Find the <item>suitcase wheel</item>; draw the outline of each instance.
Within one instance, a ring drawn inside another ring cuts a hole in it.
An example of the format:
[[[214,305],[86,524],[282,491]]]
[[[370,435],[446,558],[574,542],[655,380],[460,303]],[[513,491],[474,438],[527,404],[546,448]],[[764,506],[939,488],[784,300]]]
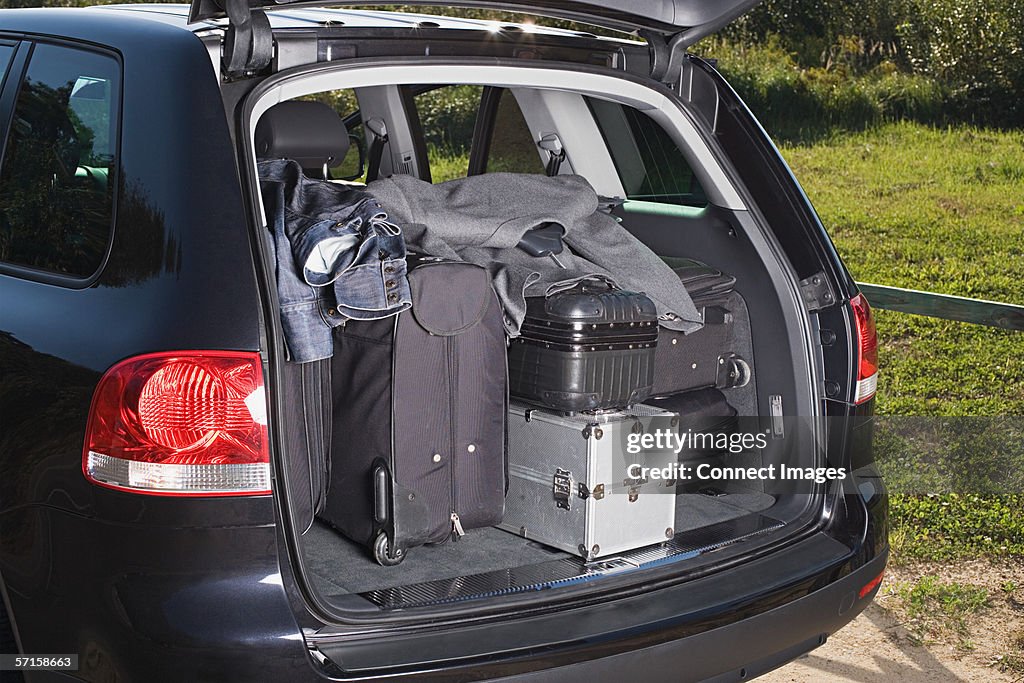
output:
[[[390,545],[386,533],[380,532],[372,546],[374,558],[381,566],[395,566],[401,563],[405,558],[405,553],[400,549],[396,549],[394,556],[390,552]]]

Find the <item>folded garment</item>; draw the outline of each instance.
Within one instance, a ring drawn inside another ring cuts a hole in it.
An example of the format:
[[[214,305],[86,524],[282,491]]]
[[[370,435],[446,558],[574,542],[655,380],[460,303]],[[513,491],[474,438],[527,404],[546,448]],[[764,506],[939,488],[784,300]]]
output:
[[[258,169],[269,226],[274,238],[278,293],[282,320],[291,359],[297,362],[309,362],[329,357],[333,351],[331,329],[349,319],[377,319],[397,314],[411,307],[411,296],[407,279],[406,248],[401,229],[388,221],[381,204],[364,190],[307,178],[296,161],[280,159],[259,161]]]
[[[478,264],[488,269],[506,314],[506,328],[511,337],[517,336],[526,311],[525,297],[545,295],[568,288],[584,279],[598,277],[613,282],[620,288],[645,293],[657,306],[661,326],[689,333],[701,327],[701,317],[678,276],[655,254],[600,208],[597,194],[583,177],[571,175],[554,176],[504,173],[492,173],[460,179],[434,185],[403,174],[370,183],[367,189],[386,209],[390,220],[402,228],[408,248],[420,253]],[[567,248],[556,258],[533,256],[516,247],[526,231],[549,223],[561,224],[565,231],[563,241]]]

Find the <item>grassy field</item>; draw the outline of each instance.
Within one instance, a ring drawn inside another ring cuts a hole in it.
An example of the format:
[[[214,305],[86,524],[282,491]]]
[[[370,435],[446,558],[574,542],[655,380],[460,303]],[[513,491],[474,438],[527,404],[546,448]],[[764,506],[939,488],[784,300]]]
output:
[[[981,131],[967,128],[936,130],[918,124],[898,123],[855,134],[835,136],[809,145],[783,147],[783,152],[805,188],[856,280],[1014,303],[1024,303],[1024,133]],[[879,310],[877,317],[883,351],[879,413],[904,415],[1024,415],[1024,334]]]
[[[834,134],[810,144],[782,146],[782,151],[800,179],[856,280],[1024,304],[1024,133],[957,128],[938,130],[905,121],[851,134]],[[877,311],[881,367],[877,411],[888,416],[1024,416],[1024,334],[885,311]],[[892,496],[894,561],[945,560],[975,556],[1024,557],[1024,495],[965,492]],[[970,479],[986,457],[1002,458],[1014,481],[1024,469],[1018,419],[985,422],[961,447],[955,467],[936,454],[905,447],[901,458],[882,459],[882,467],[898,492],[907,472],[933,468],[944,481]],[[986,424],[1000,427],[982,444]],[[1000,485],[998,474],[988,476],[990,486]]]

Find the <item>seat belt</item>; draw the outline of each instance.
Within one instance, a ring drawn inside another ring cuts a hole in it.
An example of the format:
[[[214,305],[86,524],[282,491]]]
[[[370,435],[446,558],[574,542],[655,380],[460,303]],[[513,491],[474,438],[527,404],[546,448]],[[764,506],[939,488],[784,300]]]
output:
[[[365,126],[372,136],[368,153],[368,166],[366,180],[370,182],[378,179],[385,145],[388,143],[388,134],[385,122],[377,117],[366,121]]]
[[[566,158],[566,153],[562,144],[557,134],[549,133],[543,136],[537,143],[540,148],[548,152],[549,156],[545,171],[547,176],[552,177],[558,175],[562,164]]]

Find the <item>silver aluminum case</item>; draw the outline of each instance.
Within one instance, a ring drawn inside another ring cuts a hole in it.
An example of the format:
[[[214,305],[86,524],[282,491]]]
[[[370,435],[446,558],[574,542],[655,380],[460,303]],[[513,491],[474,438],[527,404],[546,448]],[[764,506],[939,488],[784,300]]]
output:
[[[664,467],[677,461],[673,449],[646,450],[636,456],[626,453],[626,438],[632,430],[677,429],[678,417],[675,413],[644,405],[602,414],[562,415],[512,402],[509,411],[509,487],[504,518],[499,527],[524,537],[581,556],[589,560],[671,540],[674,534],[676,500],[674,482],[658,480],[627,480],[627,466],[633,463],[653,467]],[[558,469],[571,474],[560,477],[562,483],[569,478],[568,510],[557,505],[555,479]]]

